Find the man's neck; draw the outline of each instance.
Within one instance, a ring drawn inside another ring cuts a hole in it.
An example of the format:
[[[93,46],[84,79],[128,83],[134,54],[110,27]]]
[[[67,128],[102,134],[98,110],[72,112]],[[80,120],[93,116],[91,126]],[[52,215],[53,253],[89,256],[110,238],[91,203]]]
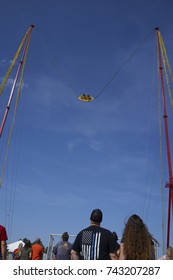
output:
[[[100,227],[100,224],[96,223],[95,224],[92,220],[91,222],[91,226],[96,226]]]

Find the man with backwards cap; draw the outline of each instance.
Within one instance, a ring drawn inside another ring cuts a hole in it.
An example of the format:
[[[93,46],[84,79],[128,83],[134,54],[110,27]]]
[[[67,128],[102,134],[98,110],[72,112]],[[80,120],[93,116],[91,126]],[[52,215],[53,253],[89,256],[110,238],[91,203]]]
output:
[[[86,228],[79,232],[76,238],[72,247],[71,254],[71,259],[74,260],[82,259],[85,260],[105,260],[118,259],[116,252],[117,250],[113,235],[112,234],[109,230],[101,227],[100,224],[101,224],[103,215],[101,210],[99,209],[94,209],[91,214],[90,219],[90,226]]]

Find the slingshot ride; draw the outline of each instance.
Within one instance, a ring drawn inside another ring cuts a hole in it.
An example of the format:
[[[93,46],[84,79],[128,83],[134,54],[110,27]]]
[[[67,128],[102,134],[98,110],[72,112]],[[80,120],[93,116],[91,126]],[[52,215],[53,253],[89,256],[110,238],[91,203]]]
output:
[[[159,28],[155,28],[157,41],[157,56],[158,62],[159,84],[160,88],[161,86],[161,91],[163,107],[163,114],[165,134],[166,144],[167,158],[169,174],[169,181],[166,185],[169,191],[168,198],[168,209],[167,232],[167,241],[166,246],[169,247],[170,243],[171,216],[173,213],[173,184],[172,165],[170,151],[170,147],[168,125],[168,120],[166,103],[165,92],[165,87],[164,83],[166,82],[171,104],[173,110],[173,100],[171,94],[169,75],[173,81],[173,77],[168,58],[165,46]],[[17,70],[8,101],[3,117],[2,121],[0,125],[0,137],[2,136],[4,128],[14,94],[17,85],[18,89],[16,97],[14,112],[11,128],[8,136],[8,140],[4,159],[2,167],[2,170],[0,170],[0,187],[1,187],[7,161],[9,149],[10,142],[17,110],[22,84],[28,51],[31,35],[34,25],[31,25],[24,36],[18,49],[6,74],[0,86],[0,95],[2,94],[5,87],[7,83],[14,66],[23,48],[23,50],[19,64]],[[92,102],[102,94],[109,85],[124,66],[129,62],[136,52],[139,47],[146,39],[146,37],[132,54],[124,63],[114,74],[98,94],[94,97],[89,94],[84,93],[77,97],[80,101],[87,102]]]

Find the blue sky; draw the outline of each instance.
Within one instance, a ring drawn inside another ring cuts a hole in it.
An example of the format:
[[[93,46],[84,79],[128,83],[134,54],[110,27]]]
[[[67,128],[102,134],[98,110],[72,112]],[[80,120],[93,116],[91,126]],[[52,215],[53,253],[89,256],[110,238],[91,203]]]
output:
[[[31,38],[23,86],[11,142],[7,166],[0,193],[0,222],[6,226],[10,242],[26,237],[33,241],[38,235],[42,238],[44,245],[48,243],[49,234],[67,231],[71,234],[76,234],[89,224],[90,211],[95,208],[102,209],[104,216],[102,226],[116,232],[121,237],[126,219],[130,214],[137,213],[143,218],[150,231],[162,246],[162,214],[164,218],[166,234],[168,190],[163,187],[164,215],[162,211],[162,200],[160,188],[160,157],[158,115],[158,77],[156,65],[156,42],[155,27],[159,26],[166,46],[170,62],[172,62],[173,34],[172,1],[164,0],[124,0],[120,1],[112,0],[53,0],[49,1],[1,0],[1,14],[0,23],[1,39],[0,76],[2,80],[19,45],[30,24],[35,24]],[[1,97],[0,117],[2,118],[9,95],[11,85],[9,81]],[[13,108],[11,108],[1,140],[0,147],[2,152],[6,143]],[[91,104],[79,101],[77,97],[83,93],[90,94],[94,97],[104,90]],[[169,178],[166,155],[163,147],[163,186]],[[120,71],[109,85],[103,90],[112,77],[122,67]],[[123,68],[122,66],[137,48],[135,54]],[[14,80],[15,68],[10,78]],[[172,114],[168,104],[168,115]],[[172,131],[170,122],[170,136]]]

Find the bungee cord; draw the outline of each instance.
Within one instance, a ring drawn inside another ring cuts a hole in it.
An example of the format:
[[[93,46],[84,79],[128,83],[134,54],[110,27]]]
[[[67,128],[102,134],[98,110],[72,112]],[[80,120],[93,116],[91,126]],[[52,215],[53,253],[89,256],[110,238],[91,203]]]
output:
[[[111,83],[115,78],[128,63],[134,56],[137,52],[138,50],[144,43],[154,32],[155,31],[153,31],[149,33],[140,43],[137,47],[128,58],[120,67],[113,75],[110,79],[104,86],[102,89],[94,98],[95,99],[99,97]]]
[[[91,102],[98,98],[106,89],[111,83],[115,78],[128,63],[132,59],[139,49],[145,42],[154,32],[155,31],[152,31],[144,38],[132,53],[112,76],[96,96],[83,92],[83,93],[79,95],[75,88],[74,84],[72,84],[72,82],[66,79],[71,89],[75,96],[76,98],[77,96],[78,100],[85,102]],[[40,37],[49,55],[49,58],[51,62],[54,66],[57,71],[56,59],[53,56],[48,45],[43,36],[43,35],[40,34]]]
[[[49,46],[48,45],[48,44],[44,38],[44,37],[40,31],[40,29],[38,33],[38,30],[36,31],[38,35],[39,35],[42,42],[46,50],[48,55],[47,58],[48,58],[50,63],[54,66],[55,72],[56,70],[57,75],[59,75],[59,71],[56,69],[58,68],[56,60],[54,55],[53,55],[51,50]],[[70,81],[66,78],[64,76],[64,78],[68,84],[72,91],[72,92],[76,98],[78,98],[78,94],[74,86],[71,81]]]

